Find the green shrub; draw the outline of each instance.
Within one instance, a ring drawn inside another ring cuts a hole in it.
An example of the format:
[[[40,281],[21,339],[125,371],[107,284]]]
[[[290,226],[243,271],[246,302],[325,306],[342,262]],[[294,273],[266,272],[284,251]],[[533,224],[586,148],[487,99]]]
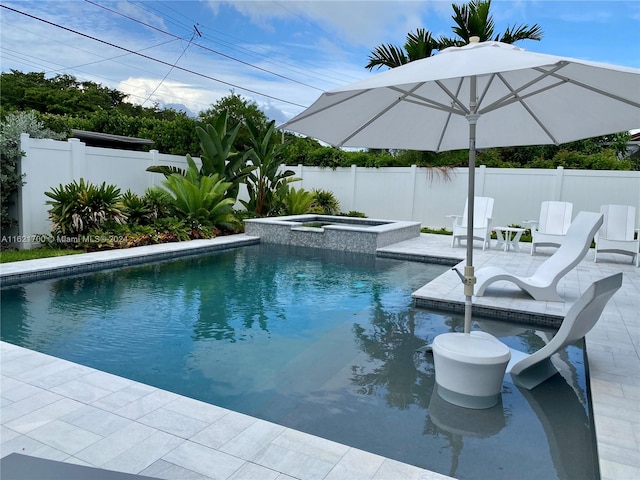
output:
[[[348,212],[342,212],[338,214],[341,216],[353,217],[362,218],[367,218],[367,216],[365,213],[353,210]]]
[[[185,176],[175,173],[168,176],[163,182],[163,187],[169,195],[169,199],[172,206],[178,214],[183,216],[193,230],[193,236],[199,237],[204,236],[210,236],[213,232],[212,227],[237,228],[237,221],[233,214],[234,199],[226,197],[228,189],[232,186],[231,182],[223,182],[217,174],[202,176],[193,160],[187,157],[189,167]]]
[[[331,191],[319,189],[314,189],[312,192],[314,199],[313,206],[318,208],[320,213],[328,215],[334,215],[339,212],[340,204],[339,202]]]
[[[61,139],[65,136],[45,128],[43,124],[37,117],[35,111],[29,112],[17,112],[8,114],[0,124],[0,198],[1,202],[0,213],[0,229],[4,230],[17,225],[17,220],[10,215],[9,207],[14,204],[19,187],[24,184],[22,175],[18,174],[18,164],[24,152],[20,151],[20,133],[27,133],[33,138],[44,138]]]
[[[120,201],[120,189],[113,185],[108,185],[104,182],[99,186],[84,182],[84,178],[63,186],[62,183],[58,188],[54,188],[44,194],[52,199],[46,202],[50,207],[49,216],[53,224],[53,235],[82,235],[99,228],[106,222],[124,223],[127,217],[122,213]]]
[[[314,202],[314,197],[313,193],[301,188],[297,190],[292,187],[282,196],[282,203],[283,213],[286,215],[299,215],[309,213],[311,207]]]

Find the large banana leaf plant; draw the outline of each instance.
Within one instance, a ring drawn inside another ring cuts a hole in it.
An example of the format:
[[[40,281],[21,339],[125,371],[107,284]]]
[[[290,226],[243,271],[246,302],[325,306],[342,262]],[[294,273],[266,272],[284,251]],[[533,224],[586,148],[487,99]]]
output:
[[[280,155],[287,143],[277,143],[272,137],[276,131],[274,120],[268,124],[266,131],[262,132],[251,120],[247,120],[247,127],[249,131],[251,148],[248,152],[249,157],[256,168],[247,175],[246,184],[249,197],[248,201],[240,200],[247,210],[261,216],[277,214],[280,207],[280,199],[288,188],[289,183],[301,180],[298,178],[292,178],[295,172],[291,170],[282,170],[280,165],[284,164]]]
[[[170,174],[163,182],[163,187],[169,194],[171,204],[179,214],[184,216],[191,224],[194,229],[199,225],[233,228],[236,221],[233,211],[234,199],[228,197],[228,191],[232,186],[231,182],[224,182],[218,174],[202,175],[194,161],[187,157],[188,168],[184,175],[177,173]]]
[[[247,164],[248,152],[238,152],[234,150],[233,145],[241,125],[239,122],[232,130],[227,129],[228,112],[225,110],[215,118],[213,124],[206,124],[205,128],[198,126],[196,132],[200,140],[202,166],[199,171],[200,175],[218,175],[222,181],[232,183],[226,195],[236,201],[240,184],[255,167]],[[164,166],[150,166],[146,171],[161,173],[168,177],[173,174],[186,175],[185,171],[176,167]],[[193,161],[191,156],[187,154],[187,160]]]

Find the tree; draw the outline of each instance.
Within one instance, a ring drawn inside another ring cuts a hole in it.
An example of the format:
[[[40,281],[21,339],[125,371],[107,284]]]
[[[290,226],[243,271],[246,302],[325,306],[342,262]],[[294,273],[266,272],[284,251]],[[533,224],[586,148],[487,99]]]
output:
[[[369,58],[369,63],[364,67],[371,70],[375,67],[380,68],[384,66],[392,68],[420,59],[430,57],[439,47],[438,43],[426,29],[422,28],[418,28],[415,32],[408,33],[404,48],[397,47],[391,44],[383,44],[375,48]]]
[[[248,121],[247,126],[249,131],[252,149],[248,152],[256,169],[247,176],[246,184],[250,199],[242,202],[247,210],[261,216],[265,216],[275,213],[279,205],[279,199],[286,195],[288,184],[299,179],[291,178],[295,173],[291,170],[282,171],[280,168],[283,163],[281,153],[287,144],[279,144],[272,141],[272,136],[276,132],[275,121],[271,121],[265,131],[260,129],[252,121]]]
[[[23,153],[20,149],[20,133],[27,133],[33,138],[43,138],[62,139],[63,135],[47,129],[37,117],[34,111],[28,112],[16,112],[7,115],[0,124],[0,153],[1,181],[0,190],[1,204],[0,219],[1,223],[0,228],[4,230],[17,225],[17,221],[10,213],[10,207],[15,202],[16,196],[23,182],[22,177],[19,173],[18,165]]]
[[[255,167],[247,165],[248,152],[237,152],[234,147],[236,137],[242,125],[238,122],[233,128],[228,129],[227,112],[224,111],[211,121],[213,123],[206,124],[205,128],[198,126],[195,129],[200,141],[200,145],[202,166],[200,170],[200,176],[217,175],[225,182],[229,182],[231,186],[228,190],[228,196],[235,201],[239,191],[239,184],[243,182],[245,178]],[[164,174],[166,178],[174,173],[185,176],[187,172],[179,168],[167,166],[152,166],[147,168],[147,171]],[[187,153],[187,161],[192,161],[191,155]]]
[[[389,44],[383,44],[375,48],[369,56],[369,63],[364,67],[370,70],[384,66],[392,68],[423,58],[431,57],[435,52],[451,46],[460,46],[468,43],[472,36],[480,36],[480,41],[495,40],[510,44],[525,39],[540,40],[542,36],[542,28],[536,24],[531,27],[527,25],[508,27],[503,34],[494,35],[495,23],[490,13],[491,0],[473,0],[466,4],[461,5],[451,4],[455,13],[452,17],[456,25],[451,28],[457,38],[440,37],[435,41],[429,32],[422,28],[408,34],[404,47],[399,47]]]
[[[488,41],[492,40],[510,44],[527,39],[540,41],[543,33],[541,27],[536,24],[531,27],[527,25],[508,27],[502,35],[498,34],[494,35],[495,23],[490,13],[491,0],[473,0],[465,5],[452,5],[455,14],[452,18],[457,26],[451,27],[458,39],[449,39],[441,36],[438,40],[441,49],[450,46],[461,46],[467,44],[472,36],[478,36],[481,41]]]
[[[12,69],[10,73],[2,73],[1,77],[2,87],[0,94],[0,100],[4,108],[11,110],[35,110],[42,113],[69,114],[80,116],[101,109],[108,109],[117,107],[124,102],[126,94],[90,81],[79,82],[74,76],[66,74],[59,74],[52,78],[45,78],[44,72],[23,73]]]
[[[251,142],[249,134],[245,127],[249,121],[254,125],[261,130],[266,130],[269,121],[266,115],[261,111],[256,103],[248,100],[237,94],[233,90],[229,95],[224,97],[219,100],[208,109],[201,112],[198,116],[199,121],[206,124],[212,123],[224,112],[226,112],[230,129],[234,129],[237,125],[242,125],[234,141],[234,146],[237,151],[243,151]]]

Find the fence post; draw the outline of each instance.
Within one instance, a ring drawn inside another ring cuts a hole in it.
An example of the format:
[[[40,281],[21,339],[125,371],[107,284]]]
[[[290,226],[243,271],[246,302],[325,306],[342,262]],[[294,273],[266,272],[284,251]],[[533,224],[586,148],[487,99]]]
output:
[[[301,179],[300,182],[300,188],[304,188],[304,183],[303,168],[303,164],[298,164],[298,172],[297,176]]]
[[[351,186],[352,184],[351,191],[351,197],[350,201],[351,205],[348,211],[355,211],[356,198],[357,178],[357,167],[354,163],[351,167]]]
[[[476,176],[476,189],[475,196],[484,196],[485,185],[486,169],[486,165],[480,165],[479,170]]]
[[[86,144],[77,138],[69,138],[68,141],[71,148],[70,155],[71,153],[70,166],[70,174],[71,180],[79,178],[84,178],[86,174]]]
[[[29,190],[29,185],[27,181],[25,184],[19,187],[15,198],[16,202],[14,207],[16,212],[16,217],[18,220],[18,234],[21,239],[26,240],[17,244],[18,249],[31,249],[33,232],[31,217],[33,208],[32,203],[33,196]],[[22,175],[35,170],[31,164],[33,159],[30,156],[30,136],[26,133],[21,133],[20,138],[20,149],[23,153],[18,163],[18,173]]]
[[[416,193],[417,171],[417,165],[411,165],[410,169],[411,181],[411,201],[410,208],[409,217],[413,222],[414,218],[414,214],[416,201]]]
[[[556,170],[555,181],[554,187],[553,200],[560,201],[562,197],[562,190],[564,171],[564,166],[558,166]]]
[[[159,150],[153,149],[148,152],[149,154],[149,167],[158,165],[158,158]],[[152,188],[155,184],[155,177],[160,175],[149,172],[147,172],[148,178],[147,186]]]

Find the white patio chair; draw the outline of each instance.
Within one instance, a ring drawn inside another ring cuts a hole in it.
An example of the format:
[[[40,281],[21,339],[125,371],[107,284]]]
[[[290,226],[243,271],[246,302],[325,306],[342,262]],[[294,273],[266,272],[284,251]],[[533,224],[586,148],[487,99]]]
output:
[[[534,353],[530,354],[510,348],[511,358],[506,369],[506,374],[510,374],[513,382],[529,390],[533,389],[558,372],[550,357],[566,346],[582,338],[592,329],[599,319],[607,303],[621,286],[623,274],[618,273],[594,282],[569,309],[559,329],[550,341],[543,347]],[[470,334],[502,343],[492,335],[478,330]]]
[[[557,292],[557,286],[561,278],[578,265],[586,255],[596,232],[602,224],[603,214],[592,212],[579,212],[569,229],[562,244],[554,254],[543,262],[530,277],[522,277],[514,275],[498,267],[491,266],[478,269],[476,276],[477,280],[476,296],[483,296],[488,286],[498,281],[505,280],[514,283],[522,290],[537,300],[548,301],[563,301]]]
[[[490,197],[474,197],[474,221],[473,236],[474,240],[479,240],[483,242],[483,250],[490,246],[491,224],[494,199]],[[467,235],[468,205],[468,198],[465,204],[464,211],[462,216],[458,215],[449,215],[448,217],[453,219],[453,234],[451,244],[453,248],[456,240],[460,246],[460,239],[466,239]]]
[[[603,205],[600,210],[604,217],[603,224],[599,231],[596,233],[595,240],[596,244],[594,260],[596,263],[599,252],[604,252],[631,255],[636,267],[640,266],[640,233],[637,238],[634,238],[635,233],[639,231],[635,228],[636,214],[636,210],[634,206],[618,205]]]
[[[573,204],[569,202],[551,201],[546,201],[541,203],[540,215],[538,221],[530,220],[522,222],[525,224],[530,224],[532,233],[531,254],[534,255],[537,246],[552,246],[559,247],[563,240],[571,223]]]

